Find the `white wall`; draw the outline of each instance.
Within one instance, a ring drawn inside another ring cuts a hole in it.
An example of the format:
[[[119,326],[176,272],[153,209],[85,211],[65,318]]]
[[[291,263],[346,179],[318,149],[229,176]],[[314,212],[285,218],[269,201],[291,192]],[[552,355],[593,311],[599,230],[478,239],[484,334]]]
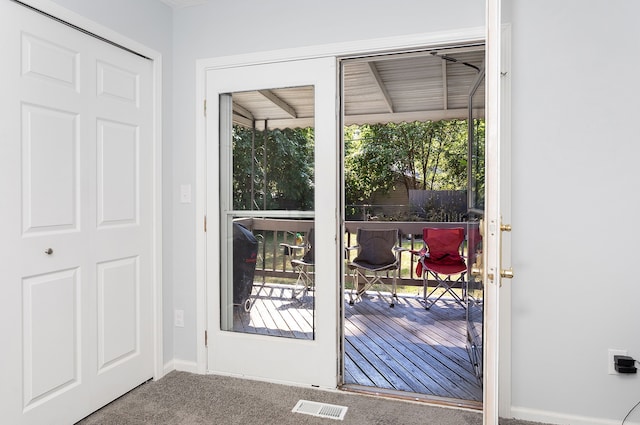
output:
[[[163,182],[164,186],[163,202],[163,303],[166,316],[164,322],[163,349],[165,361],[173,358],[173,336],[172,263],[172,222],[173,194],[171,190],[172,172],[172,66],[172,8],[156,0],[111,0],[97,1],[75,0],[51,0],[59,5],[114,31],[161,54],[163,63],[162,71],[163,77],[163,103],[162,107],[163,121]],[[31,4],[37,7],[39,0],[31,0]]]
[[[640,3],[622,0],[505,0],[510,10],[513,37],[512,92],[512,183],[513,265],[517,276],[512,282],[512,400],[514,416],[551,423],[592,424],[617,424],[640,397],[638,376],[608,376],[606,361],[608,348],[628,349],[630,355],[640,359],[640,339],[638,335],[640,287],[635,269],[640,231],[632,221],[639,204],[636,187],[640,179],[637,126],[640,61],[638,54]],[[173,12],[155,0],[54,0],[60,4],[161,52],[164,58],[165,171],[164,237],[165,357],[193,364],[196,358],[195,311],[195,221],[193,204],[178,204],[176,195],[181,184],[195,184],[195,59],[200,58],[469,27],[483,26],[483,0],[430,1],[388,0],[328,0],[320,2],[241,0],[218,2]],[[185,309],[185,328],[172,328],[173,308]],[[638,423],[639,413],[630,418]]]
[[[195,60],[197,59],[366,39],[484,26],[484,2],[480,0],[422,0],[399,0],[391,3],[387,0],[328,0],[313,2],[303,2],[296,0],[236,0],[223,2],[213,1],[206,5],[176,10],[174,22],[174,102],[174,148],[173,190],[176,194],[181,184],[195,184],[195,114],[200,112],[195,110]],[[196,304],[195,269],[195,229],[194,204],[176,204],[174,219],[174,255],[173,272],[175,308],[185,310],[185,327],[175,330],[175,358],[188,364],[196,361],[195,308]]]
[[[634,219],[640,205],[637,193],[640,180],[638,127],[640,83],[639,27],[640,3],[622,0],[542,0],[506,0],[511,2],[513,41],[512,85],[513,265],[516,277],[512,282],[512,405],[517,416],[553,423],[620,423],[625,414],[640,398],[640,376],[608,376],[606,361],[608,348],[627,349],[636,359],[640,359],[640,334],[636,327],[640,322],[640,281],[637,275],[639,230]],[[640,422],[640,412],[629,419]]]

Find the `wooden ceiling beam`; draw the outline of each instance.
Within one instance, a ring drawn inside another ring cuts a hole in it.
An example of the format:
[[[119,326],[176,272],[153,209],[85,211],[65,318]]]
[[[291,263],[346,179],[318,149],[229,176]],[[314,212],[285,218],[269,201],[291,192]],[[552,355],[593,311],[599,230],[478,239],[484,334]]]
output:
[[[253,120],[246,117],[238,114],[234,112],[232,120],[233,120],[233,124],[239,125],[244,127],[251,128],[255,125]]]
[[[368,62],[368,69],[375,81],[378,89],[380,92],[386,104],[389,114],[394,112],[393,104],[391,98],[381,77],[380,76],[376,66],[374,62]]]
[[[446,110],[448,109],[448,91],[447,70],[447,61],[442,60],[442,70],[443,92],[443,109]]]
[[[297,118],[297,113],[294,108],[276,95],[270,90],[258,90],[259,93],[270,101],[275,105],[286,113],[292,118]]]
[[[235,102],[233,102],[233,110],[234,114],[237,114],[246,118],[250,120],[254,120],[255,119],[252,113],[247,109],[241,105]]]

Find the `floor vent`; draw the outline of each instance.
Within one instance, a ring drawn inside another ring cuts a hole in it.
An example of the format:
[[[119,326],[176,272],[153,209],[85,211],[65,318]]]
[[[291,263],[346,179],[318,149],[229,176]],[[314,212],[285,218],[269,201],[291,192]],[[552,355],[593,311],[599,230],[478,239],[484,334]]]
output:
[[[329,418],[339,420],[343,420],[349,407],[314,402],[300,399],[291,412],[307,414],[318,417]]]

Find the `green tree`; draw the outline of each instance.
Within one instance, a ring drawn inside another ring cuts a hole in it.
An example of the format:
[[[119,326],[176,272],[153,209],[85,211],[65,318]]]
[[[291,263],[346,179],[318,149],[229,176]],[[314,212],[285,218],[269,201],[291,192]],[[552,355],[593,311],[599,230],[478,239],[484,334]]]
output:
[[[347,204],[367,202],[373,193],[387,193],[398,181],[402,181],[406,189],[449,190],[466,190],[467,170],[467,120],[445,120],[432,122],[396,123],[355,126],[348,127],[345,132],[345,185]]]
[[[233,199],[234,209],[243,210],[282,209],[313,210],[314,180],[314,133],[312,128],[300,129],[282,129],[270,130],[266,133],[234,125],[233,138]],[[252,178],[253,180],[253,206],[251,205],[252,199]]]

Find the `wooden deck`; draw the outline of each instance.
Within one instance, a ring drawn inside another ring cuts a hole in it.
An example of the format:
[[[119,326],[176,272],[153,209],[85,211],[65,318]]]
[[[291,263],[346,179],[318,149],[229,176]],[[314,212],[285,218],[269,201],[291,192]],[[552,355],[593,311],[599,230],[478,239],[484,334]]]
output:
[[[345,384],[353,384],[383,389],[424,395],[439,399],[452,399],[478,402],[482,401],[482,387],[476,377],[466,349],[465,310],[455,302],[448,300],[440,300],[427,311],[414,296],[401,296],[392,309],[375,295],[352,306],[345,305]],[[472,406],[478,403],[465,403]]]
[[[252,294],[253,304],[248,314],[241,308],[234,309],[234,331],[300,339],[313,339],[313,291],[297,298],[292,298],[292,290],[290,285],[266,285],[262,287],[255,285]]]
[[[401,296],[392,309],[374,293],[351,307],[345,300],[344,359],[345,371],[344,382],[347,388],[375,392],[387,392],[412,398],[437,400],[455,404],[458,399],[462,405],[481,408],[482,388],[475,375],[466,350],[465,310],[455,302],[442,299],[427,311],[414,296]],[[291,298],[291,290],[286,286],[265,286],[257,297],[249,313],[236,312],[233,330],[293,338],[309,339],[313,338],[312,292],[300,300]]]

